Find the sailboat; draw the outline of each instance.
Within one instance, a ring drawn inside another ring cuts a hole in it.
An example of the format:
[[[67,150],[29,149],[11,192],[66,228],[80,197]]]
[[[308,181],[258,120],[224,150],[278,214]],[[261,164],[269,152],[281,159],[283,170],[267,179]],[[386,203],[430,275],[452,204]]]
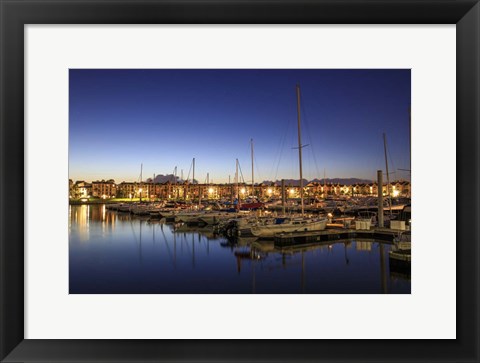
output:
[[[268,219],[251,227],[251,232],[254,236],[261,237],[272,237],[276,234],[281,233],[304,232],[309,231],[316,231],[325,230],[327,223],[327,218],[309,218],[304,215],[304,194],[303,185],[302,162],[302,148],[305,146],[301,143],[300,98],[300,87],[297,83],[296,89],[297,101],[297,114],[298,136],[299,163],[300,181],[301,213],[301,217],[291,217]]]
[[[252,174],[251,197],[252,199],[241,204],[242,205],[238,208],[245,211],[248,210],[255,210],[263,208],[265,206],[264,203],[260,202],[255,198],[254,179],[254,160],[253,151],[254,153],[253,144],[253,139],[250,140],[251,148],[251,162]]]

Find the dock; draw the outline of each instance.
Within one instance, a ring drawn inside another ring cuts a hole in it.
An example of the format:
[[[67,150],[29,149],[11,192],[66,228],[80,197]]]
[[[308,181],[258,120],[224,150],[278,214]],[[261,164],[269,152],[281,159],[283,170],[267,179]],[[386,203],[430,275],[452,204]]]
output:
[[[274,237],[274,243],[275,247],[288,247],[323,242],[345,240],[358,238],[365,239],[378,240],[388,242],[393,242],[394,238],[402,231],[393,229],[375,227],[368,230],[361,230],[341,228],[328,228],[324,230],[299,233],[285,233],[279,234]]]

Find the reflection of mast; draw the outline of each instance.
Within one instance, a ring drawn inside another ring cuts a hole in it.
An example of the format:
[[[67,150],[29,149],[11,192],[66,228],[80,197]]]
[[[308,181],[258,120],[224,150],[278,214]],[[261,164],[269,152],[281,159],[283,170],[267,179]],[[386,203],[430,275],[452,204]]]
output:
[[[381,290],[383,294],[384,294],[388,293],[387,289],[387,285],[386,268],[385,264],[384,247],[382,243],[379,243],[380,245],[379,251],[380,255],[381,284]]]
[[[256,261],[255,259],[253,262],[252,260],[252,266],[253,270],[252,277],[252,293],[256,293]]]
[[[152,225],[152,232],[153,236],[152,241],[154,245],[155,243],[155,225]]]
[[[344,253],[346,264],[347,265],[349,264],[349,260],[347,254],[347,242],[345,242],[344,245]]]
[[[176,233],[173,233],[174,250],[174,269],[176,269]]]
[[[301,262],[302,266],[301,277],[301,287],[302,293],[305,293],[305,261],[304,252],[302,249],[301,254]]]
[[[142,262],[142,222],[140,219],[139,223],[140,222],[139,240],[139,258],[141,264]]]
[[[192,267],[195,267],[195,246],[194,239],[194,235],[192,232]]]
[[[237,267],[237,271],[239,275],[241,271],[241,258],[238,254],[236,257]]]
[[[175,252],[174,250],[174,255],[172,258],[172,254],[170,250],[169,244],[165,235],[163,228],[163,223],[160,224],[161,231],[163,235],[166,248],[169,256],[172,261],[173,259],[173,263],[174,269],[176,266],[176,259]],[[175,249],[176,240],[175,242],[176,237],[174,233],[173,235],[174,241],[174,247]]]

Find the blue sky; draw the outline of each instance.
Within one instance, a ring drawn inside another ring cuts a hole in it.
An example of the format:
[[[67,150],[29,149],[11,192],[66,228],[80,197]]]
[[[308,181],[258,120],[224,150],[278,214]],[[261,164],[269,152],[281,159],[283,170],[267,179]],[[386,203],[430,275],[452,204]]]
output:
[[[397,169],[409,169],[409,109],[411,101],[411,81],[410,70],[372,70],[292,69],[284,70],[124,69],[71,69],[69,76],[69,177],[74,180],[114,179],[118,181],[138,181],[142,162],[144,180],[154,174],[172,174],[176,165],[179,177],[182,169],[185,179],[191,170],[192,158],[196,159],[195,178],[203,183],[209,172],[210,182],[226,182],[235,175],[235,159],[238,157],[245,182],[251,181],[250,139],[254,141],[255,181],[298,178],[297,130],[296,83],[301,87],[302,144],[309,144],[303,150],[303,174],[306,179],[323,178],[324,168],[328,177],[375,179],[377,169],[385,169],[382,133],[387,133],[390,171],[395,172],[391,177],[409,179],[409,173]]]

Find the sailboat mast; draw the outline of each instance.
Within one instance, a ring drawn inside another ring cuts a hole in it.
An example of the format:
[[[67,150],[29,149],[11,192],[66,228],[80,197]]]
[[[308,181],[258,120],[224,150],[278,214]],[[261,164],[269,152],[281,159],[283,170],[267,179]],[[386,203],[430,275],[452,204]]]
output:
[[[142,200],[142,194],[143,190],[142,189],[143,169],[143,163],[141,163],[141,167],[140,180],[140,185],[139,190],[140,194],[139,199],[140,203]]]
[[[194,157],[192,161],[193,169],[192,184],[194,184],[195,178],[195,159]]]
[[[194,157],[192,162],[193,166],[193,170],[192,183],[193,191],[192,202],[194,201],[195,193],[194,183],[195,181],[195,159]]]
[[[296,89],[297,97],[297,108],[298,138],[299,160],[300,183],[301,210],[302,216],[304,215],[304,206],[303,193],[304,195],[303,187],[303,183],[302,162],[302,154],[301,133],[301,129],[300,108],[300,87],[297,83]]]
[[[409,153],[409,164],[410,174],[411,172],[411,105],[409,108]]]
[[[326,195],[326,170],[324,167],[324,183],[323,196],[325,199]]]
[[[238,175],[238,159],[236,159],[236,164],[235,181],[236,189],[237,205],[237,209],[239,209],[239,192]]]
[[[390,192],[390,183],[389,174],[388,163],[387,152],[386,135],[387,134],[383,133],[384,146],[384,150],[386,167],[387,185],[387,195],[389,206],[390,216],[392,213],[391,207]]]
[[[178,199],[178,195],[177,180],[177,166],[175,166],[174,171],[174,191],[175,199]]]
[[[254,189],[254,150],[253,139],[251,139],[251,157],[252,175],[252,196],[256,195],[255,194]]]

